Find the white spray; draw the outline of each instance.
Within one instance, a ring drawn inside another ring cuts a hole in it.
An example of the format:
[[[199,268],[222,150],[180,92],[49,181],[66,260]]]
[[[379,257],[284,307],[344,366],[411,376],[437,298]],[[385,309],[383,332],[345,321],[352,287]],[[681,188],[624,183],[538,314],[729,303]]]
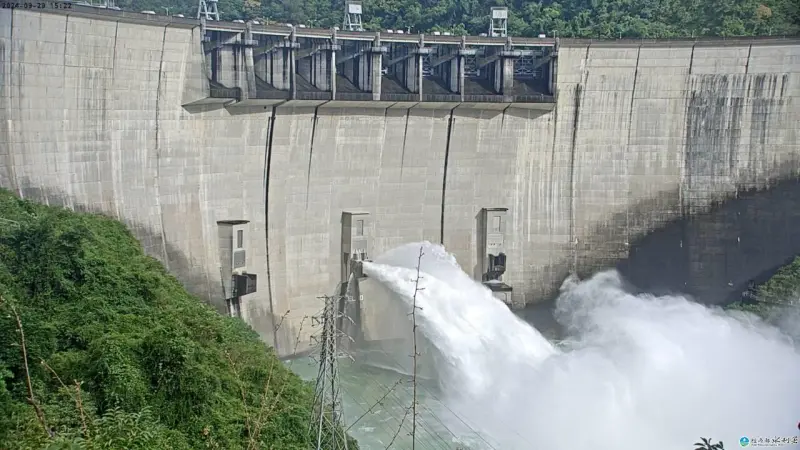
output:
[[[800,417],[800,356],[789,337],[747,315],[730,315],[716,308],[708,308],[681,298],[626,294],[617,272],[604,272],[583,283],[568,278],[556,303],[556,317],[570,337],[557,349],[535,329],[519,319],[486,288],[470,279],[443,247],[426,242],[404,245],[383,255],[374,262],[365,264],[365,273],[410,302],[413,295],[418,251],[423,246],[417,320],[421,330],[445,357],[436,364],[443,378],[444,403],[492,444],[485,448],[532,450],[688,450],[701,436],[724,441],[727,449],[738,447],[740,437],[788,437],[800,434],[796,427]]]

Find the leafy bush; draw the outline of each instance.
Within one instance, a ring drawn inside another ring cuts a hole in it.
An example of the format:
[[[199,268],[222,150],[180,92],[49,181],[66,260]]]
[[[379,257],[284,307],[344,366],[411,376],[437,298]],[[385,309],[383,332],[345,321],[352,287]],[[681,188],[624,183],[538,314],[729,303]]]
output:
[[[701,438],[701,441],[694,444],[696,450],[724,450],[724,446],[723,442],[719,441],[716,444],[712,442],[710,438]]]
[[[20,200],[7,191],[0,191],[0,401],[0,448],[62,449],[209,448],[233,449],[244,448],[305,449],[313,394],[311,387],[285,368],[246,323],[220,315],[191,295],[155,260],[145,255],[131,233],[117,221],[98,215],[76,213]],[[28,388],[21,330],[23,334],[31,384]]]
[[[766,282],[756,288],[754,301],[748,302],[739,301],[731,304],[726,308],[741,310],[755,314],[766,320],[774,319],[776,314],[780,314],[785,310],[800,307],[800,256],[798,256],[792,262],[781,268]]]
[[[782,268],[765,283],[759,287],[757,295],[758,300],[765,302],[780,303],[787,303],[799,300],[800,294],[800,255],[790,263]]]

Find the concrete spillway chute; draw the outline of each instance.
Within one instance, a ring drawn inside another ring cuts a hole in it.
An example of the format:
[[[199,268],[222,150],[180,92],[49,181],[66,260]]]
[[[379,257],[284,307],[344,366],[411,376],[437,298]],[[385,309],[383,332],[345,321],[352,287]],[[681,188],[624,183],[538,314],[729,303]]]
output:
[[[508,208],[483,208],[480,213],[479,218],[478,240],[479,250],[479,267],[482,283],[493,292],[495,296],[507,304],[511,303],[512,287],[502,280],[507,268],[506,244],[507,222]]]

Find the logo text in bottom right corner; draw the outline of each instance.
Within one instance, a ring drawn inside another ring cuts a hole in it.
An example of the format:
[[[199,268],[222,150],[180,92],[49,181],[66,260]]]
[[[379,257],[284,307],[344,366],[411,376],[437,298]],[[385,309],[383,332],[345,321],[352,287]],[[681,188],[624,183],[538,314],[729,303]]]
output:
[[[740,447],[781,447],[793,445],[797,445],[800,441],[800,436],[786,436],[754,437],[742,436],[739,440]]]

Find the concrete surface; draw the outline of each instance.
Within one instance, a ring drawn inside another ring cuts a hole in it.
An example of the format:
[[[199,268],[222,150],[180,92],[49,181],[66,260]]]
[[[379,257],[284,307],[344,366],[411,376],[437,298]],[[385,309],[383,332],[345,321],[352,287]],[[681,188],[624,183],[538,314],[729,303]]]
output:
[[[711,205],[747,188],[764,188],[777,179],[799,176],[798,121],[800,109],[800,43],[701,44],[563,42],[558,56],[558,104],[554,111],[456,109],[309,107],[299,106],[227,108],[219,104],[200,104],[208,95],[199,30],[98,20],[19,10],[1,10],[0,19],[0,184],[27,198],[72,208],[102,211],[130,225],[146,249],[199,296],[223,308],[215,221],[249,219],[248,269],[259,275],[258,292],[243,298],[244,319],[284,355],[309,348],[312,329],[308,318],[322,306],[316,296],[332,293],[340,279],[340,219],[343,209],[366,210],[375,218],[373,254],[415,240],[443,241],[469,274],[476,267],[476,217],[481,207],[508,207],[511,220],[506,281],[514,287],[513,303],[520,305],[547,298],[571,269],[586,274],[626,258],[632,241],[686,214],[705,214]],[[381,339],[380,306],[370,305],[364,315],[370,336]],[[279,331],[273,329],[285,314]]]
[[[633,243],[629,257],[617,264],[618,269],[634,287],[649,293],[660,294],[673,293],[688,294],[705,303],[724,304],[739,300],[751,281],[758,285],[768,280],[778,269],[792,261],[800,252],[800,178],[783,180],[766,190],[740,192],[738,197],[716,206],[708,214],[694,215],[672,223]]]

